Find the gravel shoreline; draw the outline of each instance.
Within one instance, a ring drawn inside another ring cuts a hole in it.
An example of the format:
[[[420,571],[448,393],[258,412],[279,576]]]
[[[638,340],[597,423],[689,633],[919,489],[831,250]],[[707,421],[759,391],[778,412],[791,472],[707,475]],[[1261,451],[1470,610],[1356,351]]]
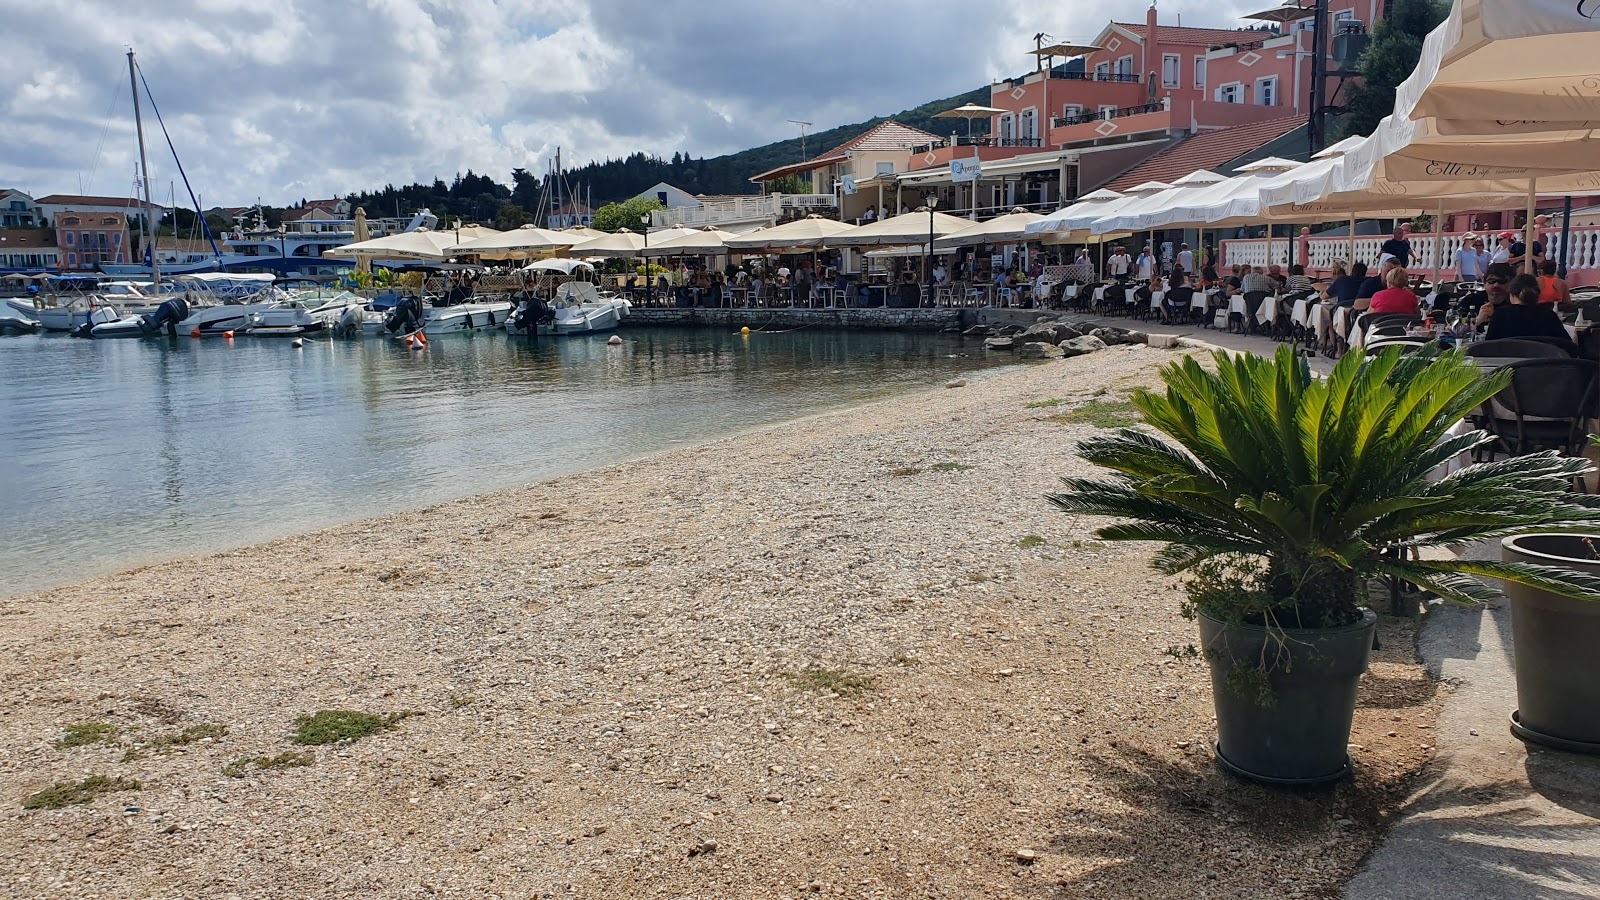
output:
[[[1430,754],[1437,689],[1414,660],[1409,623],[1388,621],[1357,715],[1355,782],[1320,795],[1265,791],[1219,775],[1208,753],[1214,735],[1204,663],[1162,653],[1195,640],[1175,585],[1147,570],[1148,548],[1092,541],[1093,521],[1061,515],[1041,499],[1061,474],[1087,470],[1071,447],[1094,429],[1062,416],[1099,394],[1150,384],[1169,353],[1136,345],[973,379],[971,384],[816,417],[588,473],[0,601],[4,675],[0,725],[0,893],[29,897],[657,897],[1136,897],[1333,896],[1372,845]],[[324,708],[413,714],[355,743],[307,748],[289,742],[295,718]],[[135,779],[143,786],[58,810],[22,810],[24,797],[91,774]],[[102,741],[61,749],[64,728],[79,722],[117,726]],[[267,768],[239,761],[307,750],[313,765]],[[181,740],[210,724],[227,732]]]

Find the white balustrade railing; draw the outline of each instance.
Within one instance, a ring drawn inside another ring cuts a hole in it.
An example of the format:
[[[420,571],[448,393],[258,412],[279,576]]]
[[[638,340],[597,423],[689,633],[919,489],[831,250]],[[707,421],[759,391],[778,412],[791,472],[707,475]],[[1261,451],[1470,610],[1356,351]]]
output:
[[[1381,254],[1381,246],[1389,235],[1367,236],[1357,235],[1354,241],[1354,255],[1349,236],[1312,237],[1309,242],[1308,257],[1311,269],[1329,270],[1336,258],[1365,263],[1371,268]],[[1223,267],[1239,264],[1251,266],[1288,265],[1299,259],[1297,238],[1273,239],[1271,259],[1267,257],[1267,239],[1222,240],[1221,255]],[[1576,286],[1600,284],[1600,227],[1578,227],[1571,230],[1566,256],[1569,282]],[[1461,248],[1463,235],[1455,232],[1436,239],[1434,235],[1412,234],[1409,238],[1414,256],[1410,268],[1415,273],[1431,273],[1435,265],[1435,245],[1442,245],[1441,274],[1453,276],[1455,254]],[[1559,231],[1547,234],[1543,239],[1549,243],[1548,258],[1558,260],[1562,256]],[[1494,236],[1491,232],[1478,235],[1486,239],[1486,249],[1493,254]]]
[[[764,196],[708,201],[697,207],[688,207],[652,211],[652,225],[659,228],[677,226],[702,227],[778,220],[785,209],[812,210],[832,209],[838,201],[833,194],[773,194]]]

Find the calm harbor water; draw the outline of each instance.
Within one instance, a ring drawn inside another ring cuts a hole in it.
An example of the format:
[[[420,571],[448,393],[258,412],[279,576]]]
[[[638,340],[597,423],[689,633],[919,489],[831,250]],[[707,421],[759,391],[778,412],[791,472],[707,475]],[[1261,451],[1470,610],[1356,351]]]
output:
[[[940,384],[954,375],[993,365],[951,336],[805,330],[749,336],[710,330],[634,330],[621,346],[607,346],[605,337],[521,339],[493,333],[439,338],[424,352],[410,352],[385,341],[306,341],[302,350],[272,339],[87,341],[55,336],[0,337],[0,596],[15,594],[146,561],[225,548],[383,512],[412,508],[626,460],[653,451]]]

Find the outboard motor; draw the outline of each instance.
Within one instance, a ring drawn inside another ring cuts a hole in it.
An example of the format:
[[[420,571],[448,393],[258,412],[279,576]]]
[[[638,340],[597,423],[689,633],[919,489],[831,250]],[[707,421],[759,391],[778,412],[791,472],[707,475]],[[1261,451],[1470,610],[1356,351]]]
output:
[[[407,296],[400,299],[386,318],[384,324],[385,330],[394,334],[407,334],[418,330],[422,325],[423,314],[420,300],[414,296]]]
[[[141,330],[148,334],[156,333],[164,327],[169,336],[176,336],[178,324],[189,317],[189,311],[186,301],[180,297],[173,297],[161,303],[153,314],[144,317],[141,322]]]
[[[361,308],[352,305],[342,313],[335,324],[334,333],[337,337],[345,338],[359,336],[362,330],[363,314]]]
[[[511,330],[530,335],[537,334],[537,325],[553,321],[555,317],[554,311],[543,298],[533,295],[524,295],[524,299],[513,314],[511,320]]]

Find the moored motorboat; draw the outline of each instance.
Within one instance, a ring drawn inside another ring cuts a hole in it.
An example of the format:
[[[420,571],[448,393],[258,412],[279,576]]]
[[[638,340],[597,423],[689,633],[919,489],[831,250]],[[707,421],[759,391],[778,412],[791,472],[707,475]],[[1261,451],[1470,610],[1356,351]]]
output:
[[[0,335],[30,334],[39,331],[39,323],[34,319],[15,316],[0,316]]]
[[[359,308],[363,301],[355,295],[344,291],[328,296],[323,295],[319,292],[306,292],[253,313],[247,333],[253,336],[297,336],[331,330],[351,306]]]

